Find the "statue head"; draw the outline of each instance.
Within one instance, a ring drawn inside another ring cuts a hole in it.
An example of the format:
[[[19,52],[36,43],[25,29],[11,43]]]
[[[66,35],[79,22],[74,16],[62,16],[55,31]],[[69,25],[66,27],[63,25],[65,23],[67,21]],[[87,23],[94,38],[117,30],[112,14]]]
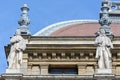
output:
[[[105,35],[106,32],[105,29],[101,29],[99,30],[100,34]]]
[[[20,29],[17,29],[15,35],[21,35],[21,33]]]

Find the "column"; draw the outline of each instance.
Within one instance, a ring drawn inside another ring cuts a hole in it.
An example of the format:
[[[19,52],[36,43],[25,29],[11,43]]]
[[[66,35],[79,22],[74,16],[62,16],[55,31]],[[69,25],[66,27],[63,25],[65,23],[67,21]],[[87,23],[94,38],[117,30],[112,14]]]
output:
[[[40,65],[41,71],[41,75],[48,75],[48,65]]]
[[[82,75],[86,74],[86,68],[85,70],[86,66],[84,65],[78,65],[78,75]]]

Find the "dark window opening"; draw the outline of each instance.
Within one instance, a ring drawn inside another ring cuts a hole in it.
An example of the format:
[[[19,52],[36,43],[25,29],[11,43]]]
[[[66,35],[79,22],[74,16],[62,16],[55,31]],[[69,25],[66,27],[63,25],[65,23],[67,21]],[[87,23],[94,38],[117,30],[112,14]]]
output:
[[[49,74],[74,74],[74,75],[78,74],[78,70],[76,66],[50,66],[49,69]]]

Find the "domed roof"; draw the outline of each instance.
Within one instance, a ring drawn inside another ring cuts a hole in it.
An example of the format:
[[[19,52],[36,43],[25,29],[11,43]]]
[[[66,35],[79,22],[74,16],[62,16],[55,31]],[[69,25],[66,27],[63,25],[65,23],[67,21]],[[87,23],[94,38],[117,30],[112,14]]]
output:
[[[48,26],[45,28],[41,30],[35,34],[33,35],[36,36],[95,36],[95,33],[98,32],[98,31],[100,27],[100,25],[97,20],[70,20],[72,21],[67,21],[61,22]],[[114,23],[110,25],[113,33],[115,36],[120,36],[120,23]]]

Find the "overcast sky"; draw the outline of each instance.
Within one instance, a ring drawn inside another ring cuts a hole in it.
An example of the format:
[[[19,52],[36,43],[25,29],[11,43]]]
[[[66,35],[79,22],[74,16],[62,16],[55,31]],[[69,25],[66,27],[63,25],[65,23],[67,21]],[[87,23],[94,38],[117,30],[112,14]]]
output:
[[[7,67],[5,54],[4,47],[5,46],[10,43],[10,36],[11,38],[14,34],[17,28],[19,28],[19,26],[17,22],[20,17],[21,13],[20,9],[23,4],[27,3],[30,9],[29,13],[29,17],[31,21],[30,25],[29,26],[30,31],[32,35],[34,34],[43,28],[45,28],[47,26],[58,22],[70,20],[82,20],[89,19],[98,20],[99,18],[99,14],[102,0],[0,0],[0,74],[5,72],[6,67]]]

